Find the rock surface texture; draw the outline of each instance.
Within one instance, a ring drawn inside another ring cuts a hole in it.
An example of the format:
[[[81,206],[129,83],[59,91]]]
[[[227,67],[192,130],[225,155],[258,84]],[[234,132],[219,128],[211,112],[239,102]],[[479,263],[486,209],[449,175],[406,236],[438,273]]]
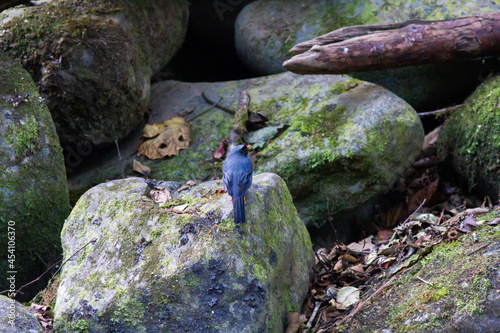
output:
[[[111,143],[129,133],[131,129],[141,121],[149,104],[151,76],[171,59],[182,43],[186,32],[188,17],[188,2],[183,0],[163,1],[154,0],[140,1],[121,0],[113,1],[94,1],[50,0],[37,2],[36,6],[14,8],[0,13],[0,47],[2,51],[18,59],[34,78],[42,94],[46,98],[64,148],[67,143],[77,144],[84,140],[96,145]]]
[[[29,309],[25,306],[18,302],[14,302],[10,299],[0,294],[0,332],[5,333],[45,333],[41,325],[34,315],[30,313]]]
[[[5,275],[8,270],[17,271],[15,284],[18,288],[40,276],[49,266],[57,261],[61,257],[60,233],[65,219],[69,213],[69,200],[62,152],[50,114],[43,100],[38,93],[34,83],[29,75],[22,67],[7,59],[0,57],[0,233],[0,237],[3,245],[0,249],[0,271]],[[39,289],[44,288],[48,278],[44,278],[24,289],[20,296],[26,301],[35,295]],[[2,278],[0,282],[0,290],[9,289],[7,280]],[[7,262],[8,254],[14,255],[11,260]],[[8,239],[12,246],[9,253]]]
[[[148,181],[138,178],[112,181],[93,188],[81,197],[68,219],[62,232],[65,259],[83,247],[63,268],[55,310],[55,332],[71,332],[85,329],[91,332],[180,332],[282,332],[288,311],[299,311],[307,291],[309,266],[314,262],[310,239],[305,227],[298,217],[285,183],[280,177],[268,173],[256,176],[247,196],[246,210],[247,222],[237,229],[231,219],[232,206],[227,194],[220,194],[221,181],[208,182],[177,193],[178,183]],[[154,186],[169,188],[174,198],[160,207],[146,196]]]

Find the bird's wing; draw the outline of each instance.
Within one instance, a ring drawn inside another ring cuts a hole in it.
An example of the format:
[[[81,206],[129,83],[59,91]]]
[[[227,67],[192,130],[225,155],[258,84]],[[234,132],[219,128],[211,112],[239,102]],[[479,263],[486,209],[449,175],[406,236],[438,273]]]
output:
[[[233,172],[230,170],[223,170],[223,184],[224,188],[232,198],[233,195],[232,191],[233,179]]]
[[[252,175],[253,171],[251,169],[250,172],[240,172],[238,175],[238,195],[244,195],[249,188],[251,187],[252,183]]]

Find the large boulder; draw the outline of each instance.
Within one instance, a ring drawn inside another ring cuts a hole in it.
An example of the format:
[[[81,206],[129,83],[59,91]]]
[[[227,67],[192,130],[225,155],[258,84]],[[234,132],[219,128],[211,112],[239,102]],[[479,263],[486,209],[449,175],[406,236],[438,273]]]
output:
[[[154,86],[152,99],[153,121],[165,120],[188,108],[194,108],[196,113],[208,108],[200,95],[204,91],[213,101],[222,97],[225,105],[236,109],[239,91],[247,90],[251,97],[250,111],[267,113],[269,126],[290,126],[268,145],[255,160],[255,172],[271,172],[279,174],[287,183],[300,216],[306,224],[324,224],[328,203],[331,214],[356,206],[388,189],[401,174],[415,159],[423,144],[423,129],[420,121],[412,107],[384,88],[344,76],[325,75],[305,76],[286,73],[249,80],[214,83],[186,83],[171,81],[160,83]],[[174,158],[163,162],[149,163],[162,178],[181,177],[187,179],[193,174],[202,178],[211,173],[211,165],[200,163],[211,155],[200,132],[217,147],[219,141],[227,136],[232,125],[232,118],[228,118],[227,113],[213,110],[194,120],[192,144],[190,148]]]
[[[240,91],[247,90],[251,97],[250,111],[266,113],[269,118],[268,125],[278,127],[289,124],[255,159],[255,172],[274,172],[283,177],[289,187],[301,219],[307,224],[323,224],[328,210],[332,214],[354,207],[387,190],[401,174],[415,159],[423,144],[423,131],[421,123],[414,110],[405,102],[384,88],[346,76],[324,75],[301,76],[290,73],[276,75],[246,80],[210,83],[189,83],[174,81],[166,81],[153,85],[152,96],[152,123],[165,121],[175,116],[185,115],[187,110],[193,110],[186,117],[191,129],[190,147],[174,157],[154,161],[139,159],[151,168],[153,177],[173,180],[206,179],[213,176],[215,168],[221,178],[221,161],[210,163],[211,152],[216,150],[221,140],[228,137],[233,121],[232,116],[207,104],[201,96],[203,91],[211,99],[235,110]],[[76,174],[70,181],[71,187],[76,193],[90,183],[121,177],[115,149],[99,160],[108,160],[107,164],[96,165],[84,173]],[[141,133],[137,133],[136,140],[130,140],[121,145],[122,156],[129,156],[136,150],[137,140]],[[125,169],[131,174],[133,169],[129,166]]]
[[[42,326],[32,313],[30,313],[29,309],[23,305],[10,298],[0,295],[0,332],[5,333],[44,333]]]
[[[387,2],[371,0],[339,1],[323,0],[319,1],[307,0],[261,0],[247,5],[240,13],[237,19],[235,36],[237,51],[240,58],[246,65],[262,74],[273,74],[285,71],[281,64],[291,56],[287,52],[296,44],[316,37],[345,26],[373,24],[384,24],[407,21],[411,19],[432,20],[441,20],[496,12],[500,11],[500,5],[489,0],[469,1],[442,1],[434,0],[422,2],[415,1],[399,2]],[[478,84],[480,75],[486,76],[491,68],[498,66],[498,61],[493,63],[478,61],[466,64],[434,65],[380,71],[368,73],[357,73],[354,77],[384,86],[405,100],[418,110],[433,108],[453,102],[458,102]]]
[[[62,152],[50,114],[34,83],[27,72],[12,61],[0,57],[0,220],[1,224],[0,235],[3,245],[0,249],[0,270],[6,274],[10,271],[17,271],[15,284],[18,288],[36,278],[61,257],[60,234],[64,221],[69,213],[68,192]],[[25,288],[19,295],[21,299],[28,300],[40,289],[44,287],[48,277],[45,277]],[[0,290],[9,289],[8,281],[2,277],[0,284]]]
[[[163,1],[159,0],[135,1],[128,0],[104,1],[49,0],[38,2],[36,6],[14,8],[0,13],[0,49],[22,61],[24,67],[29,70],[47,101],[55,122],[56,128],[64,147],[68,143],[77,143],[84,140],[96,145],[109,143],[128,134],[132,128],[141,121],[149,105],[150,87],[150,78],[153,72],[164,66],[181,46],[186,31],[188,16],[188,2],[184,0]]]
[[[500,230],[498,226],[494,228],[487,227],[484,229],[467,235],[454,242],[443,244],[434,248],[431,254],[402,274],[378,296],[374,297],[348,324],[343,327],[342,332],[358,333],[381,332],[407,332],[424,333],[431,332],[496,333],[500,327],[500,268]],[[376,290],[387,280],[383,280],[372,290]]]
[[[149,181],[138,178],[111,181],[93,188],[81,197],[64,226],[62,237],[65,260],[77,253],[63,268],[55,309],[55,332],[69,332],[85,329],[91,332],[283,332],[288,312],[300,310],[308,288],[309,268],[314,262],[310,239],[306,229],[298,217],[286,185],[280,177],[269,173],[256,176],[247,194],[246,206],[247,222],[236,227],[232,218],[232,204],[228,195],[221,193],[222,181],[211,181],[177,193],[178,183]],[[168,188],[174,199],[160,207],[148,198],[151,188]]]
[[[500,166],[498,157],[500,153],[500,112],[498,105],[500,98],[500,76],[497,75],[484,83],[466,100],[465,106],[451,113],[441,131],[440,143],[443,154],[449,153],[453,164],[456,170],[468,183],[470,189],[474,190],[481,196],[489,196],[494,203],[498,200],[500,177]]]

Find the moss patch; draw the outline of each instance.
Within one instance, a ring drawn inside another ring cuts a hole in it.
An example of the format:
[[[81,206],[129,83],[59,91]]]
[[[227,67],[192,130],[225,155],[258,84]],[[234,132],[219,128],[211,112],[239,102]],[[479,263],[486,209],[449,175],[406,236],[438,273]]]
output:
[[[471,189],[478,185],[496,202],[498,194],[498,183],[500,179],[500,162],[498,155],[500,148],[500,114],[499,106],[500,96],[500,77],[497,76],[481,85],[466,101],[466,106],[452,113],[442,131],[440,140],[444,147],[452,153],[457,170],[467,178]]]
[[[48,265],[55,263],[61,254],[59,233],[69,212],[68,194],[62,153],[49,111],[37,91],[35,86],[28,73],[19,66],[4,58],[0,58],[0,134],[0,163],[3,168],[0,178],[0,239],[7,239],[7,221],[11,220],[15,222],[16,238],[16,269],[19,274],[18,286],[33,280],[45,271]],[[25,289],[23,301],[27,301],[46,285],[47,277]],[[0,261],[0,269],[7,271],[7,261]],[[0,256],[6,258],[7,246],[0,250]],[[0,288],[7,289],[6,281],[0,281]],[[24,96],[21,103],[12,103],[20,96]]]
[[[490,320],[494,315],[489,305],[492,300],[490,295],[495,293],[495,286],[500,260],[498,255],[490,255],[500,248],[500,234],[495,228],[483,227],[474,238],[472,235],[465,235],[455,242],[441,245],[437,247],[426,257],[408,272],[399,277],[390,289],[382,296],[367,306],[365,311],[355,319],[353,324],[346,328],[348,332],[372,332],[378,329],[390,329],[394,332],[427,332],[435,330],[450,332],[461,329],[465,331],[476,331],[481,325],[481,320]],[[468,253],[486,244],[485,249],[471,255]],[[423,284],[417,277],[424,279],[433,285]],[[477,237],[480,241],[476,242]]]

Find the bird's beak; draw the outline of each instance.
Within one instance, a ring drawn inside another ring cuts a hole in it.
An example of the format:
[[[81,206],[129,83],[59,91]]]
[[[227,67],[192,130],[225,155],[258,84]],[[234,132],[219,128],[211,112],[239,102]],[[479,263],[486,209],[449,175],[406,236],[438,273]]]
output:
[[[246,146],[248,150],[249,149],[251,148],[251,145],[248,145]]]

